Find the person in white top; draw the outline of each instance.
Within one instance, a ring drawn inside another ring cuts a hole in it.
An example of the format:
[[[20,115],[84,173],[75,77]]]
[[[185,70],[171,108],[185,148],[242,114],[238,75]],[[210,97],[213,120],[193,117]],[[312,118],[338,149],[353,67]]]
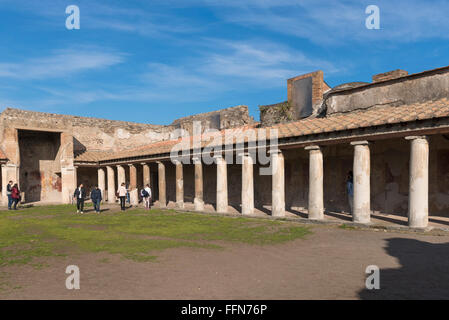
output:
[[[145,204],[145,208],[149,210],[151,205],[151,199],[152,195],[150,186],[147,184],[144,189],[141,190],[141,195],[143,199]]]
[[[117,191],[117,196],[119,197],[120,201],[121,210],[124,211],[125,211],[125,203],[127,190],[125,186],[125,183],[122,183],[119,187]]]

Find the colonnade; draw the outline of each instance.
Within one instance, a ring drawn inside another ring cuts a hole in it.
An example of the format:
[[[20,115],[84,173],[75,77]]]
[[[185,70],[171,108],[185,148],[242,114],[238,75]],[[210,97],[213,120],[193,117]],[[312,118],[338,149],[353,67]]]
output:
[[[428,178],[429,150],[427,138],[422,136],[405,137],[411,144],[410,160],[409,193],[409,226],[419,228],[428,227]],[[371,172],[370,159],[370,147],[368,141],[355,141],[350,143],[354,147],[353,170],[353,222],[364,224],[369,224],[371,220],[370,191],[370,176]],[[325,211],[324,204],[323,179],[323,158],[322,147],[318,145],[304,147],[309,152],[309,183],[308,206],[308,218],[312,220],[323,220]],[[272,172],[272,216],[281,217],[285,216],[285,181],[284,158],[282,150],[278,149],[270,152]],[[254,215],[254,160],[250,153],[240,153],[242,166],[241,213],[245,215]],[[216,168],[216,212],[226,213],[228,209],[228,197],[227,162],[223,156],[217,154],[215,158]],[[117,178],[113,166],[106,166],[106,174],[104,168],[98,168],[98,185],[101,190],[106,191],[105,176],[108,182],[107,189],[109,203],[115,202],[115,180],[118,186],[125,181],[125,165],[116,165]],[[195,187],[194,206],[196,211],[204,211],[203,188],[203,164],[199,158],[193,158],[194,170],[194,183]],[[184,164],[180,161],[175,161],[176,175],[176,208],[184,208],[184,179],[183,168]],[[159,194],[158,199],[160,207],[165,207],[167,203],[166,186],[166,163],[157,160],[158,174],[158,186]],[[137,204],[138,200],[136,164],[129,164],[129,184],[132,204]],[[148,163],[141,163],[143,170],[143,185],[150,184],[150,167]]]

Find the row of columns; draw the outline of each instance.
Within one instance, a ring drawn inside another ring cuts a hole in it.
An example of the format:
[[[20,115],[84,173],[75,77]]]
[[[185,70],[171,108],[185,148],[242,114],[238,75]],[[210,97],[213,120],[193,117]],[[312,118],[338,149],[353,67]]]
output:
[[[410,164],[409,209],[409,226],[414,227],[426,227],[428,222],[428,165],[429,149],[426,137],[407,137],[406,139],[411,141]],[[350,142],[354,147],[353,174],[353,222],[365,224],[370,223],[371,210],[370,205],[370,150],[368,141]],[[323,163],[323,155],[320,146],[309,146],[305,148],[309,153],[309,184],[308,207],[309,220],[324,220]],[[285,190],[284,157],[281,150],[270,151],[272,170],[272,216],[281,217],[285,215]],[[254,163],[253,159],[249,153],[242,153],[242,171],[241,210],[243,215],[250,215],[254,213],[254,175],[253,171]],[[228,204],[227,164],[225,159],[219,154],[215,159],[217,171],[216,200],[217,212],[227,213]],[[204,211],[203,188],[203,172],[201,160],[193,157],[195,173],[195,191],[194,206],[196,211]],[[184,209],[184,189],[183,164],[179,161],[175,162],[176,170],[176,206]],[[158,161],[158,177],[159,203],[161,207],[166,207],[166,185],[165,164]],[[130,164],[130,182],[131,202],[136,205],[138,200],[137,183],[137,171],[135,165]],[[107,169],[108,185],[108,202],[115,202],[115,184],[114,169],[108,165]],[[148,164],[142,162],[143,170],[143,181],[145,185],[150,183],[150,169]],[[118,185],[125,182],[125,168],[121,165],[117,165],[117,179]],[[103,168],[98,168],[99,189],[105,190],[105,173]]]
[[[411,141],[410,162],[409,191],[409,209],[408,218],[410,227],[419,228],[425,228],[428,224],[428,178],[429,156],[429,148],[427,138],[422,136],[412,136],[405,138]],[[370,203],[370,154],[369,143],[365,141],[350,142],[354,147],[353,174],[353,210],[352,214],[354,222],[365,224],[370,223],[371,210]],[[324,218],[323,191],[323,158],[321,150],[319,146],[311,146],[306,148],[309,152],[309,194],[308,207],[310,219],[320,220]]]

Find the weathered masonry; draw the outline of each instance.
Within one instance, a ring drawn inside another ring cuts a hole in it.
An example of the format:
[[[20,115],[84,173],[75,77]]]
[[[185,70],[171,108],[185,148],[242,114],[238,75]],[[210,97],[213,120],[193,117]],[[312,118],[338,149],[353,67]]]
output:
[[[26,202],[53,202],[68,203],[77,184],[82,182],[89,189],[98,184],[108,202],[115,202],[115,191],[120,183],[129,182],[132,204],[139,202],[138,190],[146,184],[151,185],[158,206],[183,208],[189,202],[200,212],[208,205],[213,205],[217,212],[227,212],[234,207],[243,214],[251,214],[258,208],[275,216],[284,216],[287,211],[305,211],[310,219],[325,220],[325,212],[346,212],[350,211],[346,187],[347,174],[352,171],[354,176],[353,221],[364,224],[370,223],[372,213],[388,213],[407,216],[411,227],[425,228],[430,216],[449,216],[449,66],[410,75],[402,69],[374,76],[372,83],[354,82],[331,88],[325,83],[321,71],[288,79],[288,101],[262,107],[260,124],[249,117],[247,107],[240,106],[180,119],[167,126],[162,126],[33,112],[7,108],[0,116],[0,155],[2,198],[5,202],[7,180],[19,182]],[[251,145],[254,140],[269,145],[272,132],[278,132],[278,142],[263,154],[270,162],[262,162],[254,153],[264,144]],[[169,155],[182,139],[177,137],[181,128],[183,137],[189,135],[186,153],[175,159]],[[201,121],[202,133],[193,132],[193,121]],[[208,153],[212,161],[206,163],[202,157]],[[215,132],[203,132],[213,128]]]

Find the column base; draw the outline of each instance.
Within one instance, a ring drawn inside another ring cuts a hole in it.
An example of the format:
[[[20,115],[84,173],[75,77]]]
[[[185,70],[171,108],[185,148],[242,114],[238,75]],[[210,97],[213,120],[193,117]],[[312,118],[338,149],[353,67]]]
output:
[[[204,211],[204,201],[202,200],[196,199],[195,197],[194,202],[194,207],[195,211]]]
[[[183,201],[179,201],[177,202],[176,203],[176,208],[180,209],[184,209],[184,203]]]

